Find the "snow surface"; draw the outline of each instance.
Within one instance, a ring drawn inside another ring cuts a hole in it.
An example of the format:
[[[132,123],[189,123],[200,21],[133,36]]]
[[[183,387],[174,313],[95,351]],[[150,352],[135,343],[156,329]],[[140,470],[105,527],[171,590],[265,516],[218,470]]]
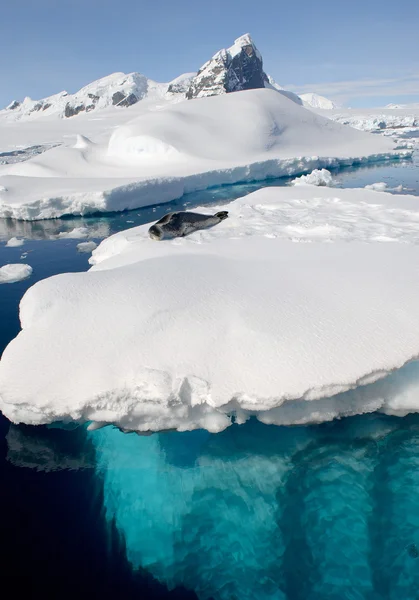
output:
[[[228,205],[229,219],[208,230],[166,243],[149,240],[147,225],[126,230],[108,238],[94,251],[91,261],[95,266],[88,272],[59,275],[36,283],[24,296],[20,308],[22,331],[6,349],[0,364],[0,409],[11,421],[37,424],[58,421],[93,421],[96,426],[112,422],[127,430],[147,431],[204,428],[215,433],[229,426],[233,417],[240,423],[252,415],[267,423],[316,422],[354,413],[381,410],[398,414],[417,410],[418,383],[414,379],[408,390],[386,375],[419,356],[419,206],[417,196],[399,196],[366,190],[301,187],[265,188]]]
[[[411,155],[410,149],[396,150],[392,140],[355,131],[321,116],[298,105],[283,92],[269,89],[258,89],[165,105],[153,110],[141,109],[135,119],[112,130],[107,120],[108,136],[102,135],[101,140],[90,140],[83,134],[72,147],[62,146],[54,148],[25,162],[0,167],[0,184],[7,190],[0,192],[0,217],[32,220],[58,217],[67,214],[86,214],[94,212],[120,211],[175,200],[185,193],[205,189],[212,186],[265,179],[271,177],[299,175],[317,168],[334,167]]]
[[[314,93],[306,93],[299,96],[303,102],[306,107],[310,108],[314,108],[328,110],[338,109],[340,107],[332,101],[325,97]]]
[[[327,186],[334,186],[334,181],[331,172],[326,169],[320,169],[322,170],[315,169],[309,174],[300,176],[292,181],[292,185],[304,185]]]
[[[22,280],[27,278],[31,275],[33,270],[32,267],[26,264],[8,264],[0,267],[0,284],[10,283],[14,283]]]
[[[6,244],[7,247],[16,247],[21,246],[23,245],[25,240],[21,238],[13,237],[9,239]]]

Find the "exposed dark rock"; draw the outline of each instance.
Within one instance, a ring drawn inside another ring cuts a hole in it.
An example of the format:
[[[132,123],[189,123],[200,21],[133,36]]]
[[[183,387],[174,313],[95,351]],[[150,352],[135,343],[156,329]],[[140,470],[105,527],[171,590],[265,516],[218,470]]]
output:
[[[52,106],[51,103],[45,103],[42,108],[43,111],[46,110]]]
[[[186,94],[190,86],[192,81],[196,75],[191,75],[193,74],[187,75],[185,74],[184,76],[180,76],[169,85],[167,89],[167,93],[178,94]]]
[[[74,116],[86,110],[86,107],[82,104],[79,105],[74,107],[69,104],[71,103],[67,103],[66,105],[64,115],[65,113],[65,117],[69,118]]]
[[[262,88],[269,86],[268,78],[263,69],[263,59],[248,33],[237,40],[231,48],[217,52],[212,59],[202,66],[191,83],[186,95],[187,99],[228,93],[243,90]]]
[[[88,93],[88,97],[95,103],[99,100],[99,96],[96,95],[91,93]]]
[[[112,97],[112,101],[113,105],[116,105],[123,100],[124,100],[126,96],[122,92],[118,91],[119,92],[115,92]]]
[[[38,111],[42,109],[43,108],[43,104],[44,103],[40,102],[36,104],[35,104],[32,110],[33,111]]]
[[[21,103],[15,100],[6,108],[10,110],[15,110],[17,108],[21,105]]]
[[[128,107],[138,102],[138,97],[134,94],[132,93],[127,96],[121,92],[117,92],[113,94],[112,99],[113,104],[120,107]]]

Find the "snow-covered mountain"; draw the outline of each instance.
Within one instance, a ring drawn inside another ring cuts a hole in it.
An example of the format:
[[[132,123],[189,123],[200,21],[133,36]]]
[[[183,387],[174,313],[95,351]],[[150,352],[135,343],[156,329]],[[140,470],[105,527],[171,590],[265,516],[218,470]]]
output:
[[[192,81],[186,95],[187,99],[217,95],[243,90],[270,87],[268,75],[263,71],[263,60],[250,35],[246,34],[237,39],[230,48],[220,50],[207,62],[200,68],[196,76]]]
[[[327,110],[331,110],[336,109],[341,107],[332,101],[325,97],[314,93],[308,93],[299,95],[305,107],[312,108]]]
[[[52,115],[62,118],[70,118],[77,115],[109,107],[125,108],[133,105],[144,99],[174,101],[224,94],[248,89],[267,88],[283,91],[292,100],[298,104],[302,104],[302,100],[294,93],[285,91],[272,77],[265,73],[261,54],[248,33],[237,39],[231,47],[219,51],[195,73],[188,73],[181,75],[168,83],[158,83],[137,72],[127,74],[118,72],[94,81],[73,94],[64,91],[36,101],[27,96],[22,102],[15,100],[0,112],[0,117],[8,121],[30,120]]]
[[[79,114],[111,106],[115,106],[120,108],[130,106],[146,98],[163,98],[167,93],[170,97],[179,96],[184,96],[195,73],[185,74],[168,83],[159,83],[152,80],[139,73],[134,72],[129,74],[121,73],[115,73],[95,81],[84,87],[74,94],[70,94],[64,91],[40,100],[33,100],[27,97],[22,102],[14,101],[5,109],[0,111],[1,115],[11,120],[30,119],[45,115],[50,115],[54,114],[60,117],[69,118]]]

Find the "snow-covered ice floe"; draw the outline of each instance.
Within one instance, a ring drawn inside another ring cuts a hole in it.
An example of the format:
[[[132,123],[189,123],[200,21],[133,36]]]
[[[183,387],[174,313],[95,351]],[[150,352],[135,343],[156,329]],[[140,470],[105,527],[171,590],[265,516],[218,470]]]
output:
[[[94,266],[89,272],[59,275],[36,283],[23,297],[20,308],[22,332],[7,346],[0,364],[0,409],[11,421],[37,424],[58,421],[91,421],[94,428],[111,422],[126,430],[146,431],[204,428],[214,433],[223,430],[234,421],[241,423],[252,415],[267,423],[305,423],[376,410],[397,413],[418,410],[419,368],[411,370],[406,388],[401,372],[388,375],[419,356],[419,199],[366,190],[301,187],[265,188],[228,205],[229,218],[211,229],[166,242],[154,242],[147,236],[148,224],[117,233],[100,244],[90,260]]]
[[[116,128],[107,140],[96,143],[80,135],[73,147],[62,146],[54,148],[26,162],[0,167],[0,217],[31,220],[53,218],[68,214],[83,214],[131,209],[175,200],[186,193],[205,189],[212,186],[308,173],[315,169],[338,167],[410,156],[412,149],[396,149],[394,141],[351,129],[306,109],[288,97],[285,92],[268,89],[257,89],[165,105],[159,110],[145,110],[133,120]]]
[[[14,283],[22,280],[27,278],[31,275],[33,270],[32,267],[26,264],[19,264],[8,264],[0,267],[0,284],[10,283]]]

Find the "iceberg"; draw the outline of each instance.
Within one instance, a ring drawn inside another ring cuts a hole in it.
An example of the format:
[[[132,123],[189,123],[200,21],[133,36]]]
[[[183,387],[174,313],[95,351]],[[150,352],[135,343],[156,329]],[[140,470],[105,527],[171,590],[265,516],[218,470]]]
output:
[[[23,297],[20,308],[22,331],[6,349],[0,363],[0,410],[14,423],[93,422],[93,427],[113,423],[128,431],[192,430],[202,428],[214,433],[254,416],[267,424],[321,422],[345,415],[380,410],[397,414],[417,410],[418,371],[414,371],[410,388],[400,386],[396,370],[419,356],[419,281],[415,267],[419,258],[419,209],[417,197],[365,190],[300,187],[265,188],[227,205],[230,217],[215,227],[166,242],[156,242],[147,237],[148,224],[112,235],[93,252],[90,272],[64,274],[38,282]]]
[[[271,89],[253,89],[219,96],[205,97],[142,111],[138,117],[116,128],[108,139],[103,133],[99,141],[79,138],[74,147],[58,146],[24,162],[3,166],[0,171],[0,183],[8,191],[0,193],[0,217],[31,220],[56,218],[66,214],[79,215],[102,212],[119,211],[168,202],[180,198],[183,194],[219,185],[260,180],[274,177],[299,175],[316,169],[346,166],[374,161],[411,156],[412,149],[396,149],[394,141],[355,130],[335,122],[297,104],[284,92]]]

